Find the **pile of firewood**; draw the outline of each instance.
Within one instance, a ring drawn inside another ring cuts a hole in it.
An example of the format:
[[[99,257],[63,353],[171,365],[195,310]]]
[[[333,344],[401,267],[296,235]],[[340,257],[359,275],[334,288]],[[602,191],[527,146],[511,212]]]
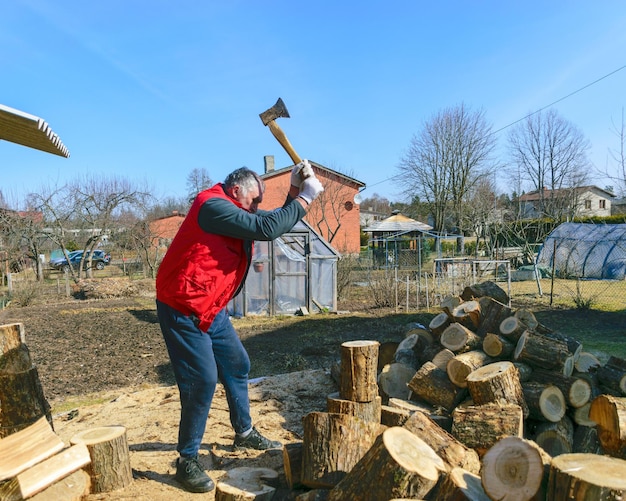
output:
[[[495,284],[467,287],[461,296],[445,298],[442,310],[427,326],[412,324],[402,342],[385,346],[369,340],[343,343],[341,361],[333,372],[341,391],[328,397],[328,412],[315,412],[305,416],[303,442],[285,447],[283,454],[288,484],[306,486],[312,490],[298,496],[298,501],[359,499],[364,500],[421,499],[433,501],[458,500],[573,500],[626,499],[626,361],[612,356],[604,365],[593,354],[583,351],[582,343],[542,325],[528,309],[511,310],[504,292]],[[387,363],[381,363],[384,353],[393,353]]]

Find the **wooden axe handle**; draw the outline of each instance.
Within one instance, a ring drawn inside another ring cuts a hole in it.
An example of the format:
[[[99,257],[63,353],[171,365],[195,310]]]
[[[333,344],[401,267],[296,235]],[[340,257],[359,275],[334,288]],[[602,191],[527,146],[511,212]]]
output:
[[[294,165],[299,163],[302,161],[301,159],[294,149],[286,136],[275,120],[271,120],[267,125],[274,136],[283,147],[290,157],[294,164]]]

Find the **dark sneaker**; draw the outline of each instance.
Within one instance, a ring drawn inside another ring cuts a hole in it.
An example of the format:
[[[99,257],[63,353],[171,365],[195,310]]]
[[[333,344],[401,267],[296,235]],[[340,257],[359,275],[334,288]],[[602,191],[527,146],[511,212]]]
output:
[[[209,476],[205,473],[204,469],[196,458],[188,458],[180,457],[177,461],[177,466],[175,478],[187,491],[195,493],[202,493],[211,491],[215,487],[213,482]]]
[[[256,428],[253,427],[251,432],[244,439],[237,435],[235,436],[234,445],[234,449],[248,449],[265,450],[282,448],[282,444],[277,441],[273,441],[261,435]]]

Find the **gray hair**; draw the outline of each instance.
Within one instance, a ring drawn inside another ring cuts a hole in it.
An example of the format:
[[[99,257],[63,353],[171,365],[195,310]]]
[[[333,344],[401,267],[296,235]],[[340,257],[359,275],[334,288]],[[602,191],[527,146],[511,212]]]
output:
[[[263,181],[255,172],[246,167],[242,167],[230,173],[225,179],[224,184],[226,189],[230,190],[237,185],[247,194],[253,189],[257,187],[263,192],[265,188]]]

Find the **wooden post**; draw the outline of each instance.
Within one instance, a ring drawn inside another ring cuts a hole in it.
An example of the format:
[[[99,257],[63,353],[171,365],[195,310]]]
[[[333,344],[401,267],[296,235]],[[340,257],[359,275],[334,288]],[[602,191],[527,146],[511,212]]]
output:
[[[113,491],[130,485],[133,480],[125,428],[121,426],[111,426],[91,429],[79,433],[73,436],[70,441],[71,444],[83,444],[87,446],[91,459],[91,464],[86,467],[92,481],[92,493],[101,493]]]

